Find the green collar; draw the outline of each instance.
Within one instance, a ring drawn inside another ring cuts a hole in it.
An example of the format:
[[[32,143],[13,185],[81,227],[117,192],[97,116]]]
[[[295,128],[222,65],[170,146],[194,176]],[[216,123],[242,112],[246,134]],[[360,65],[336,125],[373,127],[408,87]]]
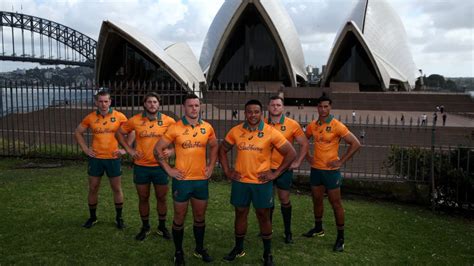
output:
[[[333,119],[334,118],[333,115],[330,115],[323,121],[327,124],[329,124]],[[318,125],[322,125],[322,123],[318,118],[317,123]]]
[[[108,114],[112,114],[113,110],[113,109],[111,106],[108,111]],[[101,114],[99,110],[97,108],[96,113],[98,115],[100,115]]]
[[[162,116],[161,112],[157,112],[157,120],[160,121],[162,120]],[[142,116],[143,118],[148,117],[146,111],[144,111],[143,113],[142,111]],[[149,119],[150,121],[154,121],[156,119]]]
[[[190,125],[190,124],[186,118],[187,117],[183,116],[182,119],[183,124],[186,125]],[[203,122],[203,121],[200,116],[198,119],[198,124],[202,124]]]
[[[280,120],[279,119],[279,124],[282,124],[283,125],[285,121],[285,116],[286,115],[282,114]],[[268,117],[267,119],[267,123],[269,124],[273,124],[271,122],[271,117]]]
[[[259,130],[257,131],[262,131],[264,127],[264,122],[262,119],[259,124],[257,129]],[[248,130],[250,131],[254,131],[250,128],[250,126],[247,122],[246,120],[243,124],[243,127]]]

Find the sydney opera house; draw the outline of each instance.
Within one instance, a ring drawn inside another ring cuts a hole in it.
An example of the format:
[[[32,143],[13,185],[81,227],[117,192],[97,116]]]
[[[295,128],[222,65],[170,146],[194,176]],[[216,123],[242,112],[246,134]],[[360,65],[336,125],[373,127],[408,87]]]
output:
[[[205,37],[199,61],[187,44],[181,43],[175,44],[163,49],[153,40],[160,38],[156,36],[150,37],[125,24],[108,21],[103,22],[98,42],[96,66],[96,78],[99,82],[136,80],[145,81],[174,82],[180,84],[187,90],[216,85],[229,84],[244,86],[255,83],[272,84],[281,87],[299,87],[306,86],[306,78],[305,63],[302,46],[294,24],[282,3],[278,0],[226,0],[216,15]],[[327,67],[321,81],[321,87],[344,87],[359,91],[382,91],[394,88],[408,90],[414,86],[417,73],[407,42],[406,34],[400,18],[385,0],[361,0],[355,6],[349,17],[339,30],[327,63]]]

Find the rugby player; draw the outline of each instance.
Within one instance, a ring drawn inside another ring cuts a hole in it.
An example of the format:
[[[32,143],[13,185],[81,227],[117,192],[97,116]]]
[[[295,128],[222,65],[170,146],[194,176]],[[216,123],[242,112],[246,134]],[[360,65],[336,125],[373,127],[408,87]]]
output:
[[[284,223],[285,243],[289,244],[293,243],[291,227],[292,206],[290,200],[290,190],[293,178],[293,170],[299,168],[302,162],[305,158],[307,154],[309,146],[306,136],[298,122],[284,115],[284,99],[278,96],[272,96],[269,101],[268,105],[269,117],[266,122],[271,126],[278,131],[292,144],[296,140],[300,147],[299,153],[296,159],[292,163],[289,168],[274,180],[274,185],[276,189],[281,206],[281,211]],[[283,157],[277,150],[273,150],[271,168],[273,171],[277,169],[283,161]],[[272,221],[272,218],[274,207],[271,207],[270,218]]]
[[[154,151],[157,159],[169,176],[173,177],[172,184],[172,189],[174,204],[174,213],[172,231],[175,248],[175,252],[174,259],[175,265],[185,265],[183,246],[184,230],[184,224],[189,202],[191,203],[194,221],[193,229],[196,245],[193,255],[201,259],[205,262],[210,262],[213,260],[204,247],[205,221],[205,215],[208,203],[208,181],[216,164],[218,147],[218,142],[213,127],[208,123],[202,120],[200,116],[200,100],[195,94],[187,94],[183,100],[184,116],[176,124],[172,125],[156,145]],[[174,144],[176,157],[175,167],[171,167],[166,160],[166,154],[162,151],[171,144]],[[206,151],[208,145],[210,149],[209,157],[207,161]]]
[[[115,134],[121,125],[127,121],[126,115],[111,108],[111,100],[110,93],[105,90],[101,90],[95,96],[95,103],[97,110],[87,115],[77,127],[75,131],[75,137],[83,152],[89,157],[88,164],[88,183],[89,187],[88,194],[88,202],[90,217],[82,226],[86,228],[90,228],[97,223],[97,219],[96,210],[98,202],[98,195],[101,179],[105,172],[109,179],[113,194],[116,212],[116,217],[115,221],[118,229],[123,229],[125,226],[122,216],[123,200],[123,195],[121,187],[121,165],[120,156],[124,154],[125,150],[119,149]],[[90,127],[92,134],[92,144],[90,148],[86,142],[83,135]]]
[[[149,220],[149,209],[150,185],[153,183],[157,204],[156,209],[158,213],[158,221],[157,234],[166,239],[171,239],[170,234],[166,227],[166,220],[167,210],[166,197],[168,190],[168,176],[156,160],[153,153],[153,148],[169,127],[175,123],[174,119],[166,115],[159,112],[160,98],[158,94],[152,92],[145,95],[143,101],[143,105],[144,111],[130,118],[117,132],[117,138],[122,145],[134,160],[133,175],[133,180],[135,184],[139,200],[139,211],[142,223],[142,227],[140,231],[136,236],[136,240],[144,241],[151,231]],[[136,141],[136,149],[132,148],[125,139],[124,135],[127,135],[135,131]]]
[[[315,221],[315,227],[302,235],[307,237],[320,236],[324,236],[324,232],[322,224],[324,194],[327,189],[328,198],[333,210],[335,217],[337,229],[337,238],[332,250],[342,252],[344,249],[344,210],[342,204],[340,188],[342,184],[342,176],[339,169],[347,161],[359,150],[361,146],[358,140],[348,129],[344,124],[333,117],[330,113],[331,111],[332,101],[327,95],[323,94],[318,101],[317,109],[319,116],[317,120],[311,122],[306,129],[306,135],[308,139],[313,138],[314,144],[314,152],[312,157],[308,152],[308,160],[311,165],[310,179],[313,201],[313,209]],[[342,138],[349,146],[346,152],[339,158],[338,156],[339,144]]]
[[[296,152],[292,146],[281,133],[264,123],[262,119],[262,104],[257,100],[249,100],[245,106],[245,115],[246,121],[232,128],[227,134],[219,149],[219,160],[227,177],[232,180],[231,203],[235,208],[235,245],[229,254],[225,256],[223,260],[232,261],[245,255],[243,244],[247,229],[247,220],[250,204],[253,203],[258,221],[264,248],[263,257],[264,265],[273,265],[273,259],[271,251],[272,225],[270,221],[270,209],[273,205],[273,180],[286,171],[296,157]],[[271,152],[273,148],[277,149],[284,158],[281,164],[275,171],[271,171]],[[229,166],[227,154],[235,145],[237,152],[237,156],[234,169]]]

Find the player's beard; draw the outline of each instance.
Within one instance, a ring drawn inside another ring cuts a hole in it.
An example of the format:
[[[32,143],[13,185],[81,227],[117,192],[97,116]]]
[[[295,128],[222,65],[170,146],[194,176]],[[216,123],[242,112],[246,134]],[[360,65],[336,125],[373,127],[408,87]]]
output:
[[[156,115],[158,112],[158,108],[155,109],[157,110],[153,112],[148,109],[149,108],[144,107],[145,111],[147,114],[147,115],[152,116],[156,116]]]

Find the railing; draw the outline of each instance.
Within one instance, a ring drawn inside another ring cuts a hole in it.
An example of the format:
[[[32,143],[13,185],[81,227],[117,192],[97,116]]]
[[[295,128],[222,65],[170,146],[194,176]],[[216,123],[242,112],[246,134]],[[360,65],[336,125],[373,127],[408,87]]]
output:
[[[401,122],[398,113],[381,115],[373,114],[352,117],[351,112],[342,113],[334,110],[337,119],[346,124],[349,128],[361,141],[363,148],[341,169],[346,179],[381,180],[397,182],[412,182],[426,184],[436,183],[434,190],[439,199],[454,193],[456,199],[453,204],[470,204],[472,210],[474,159],[472,140],[472,128],[444,127],[431,121],[422,125],[418,116],[410,117],[408,113]],[[97,87],[80,84],[72,84],[59,86],[51,85],[6,83],[0,85],[0,156],[25,156],[60,159],[71,158],[85,158],[73,138],[74,131],[85,115],[95,110],[92,96],[98,91]],[[243,88],[220,88],[210,91],[202,86],[193,86],[194,90],[201,89],[202,95],[201,117],[213,125],[218,137],[222,140],[227,132],[233,126],[244,121],[244,105],[247,100],[253,98],[260,99],[265,107],[270,96],[278,93],[277,91],[257,90],[247,91]],[[183,114],[181,106],[181,97],[188,92],[185,85],[175,84],[129,82],[117,84],[108,83],[115,108],[129,116],[142,111],[141,99],[147,91],[156,91],[162,96],[160,111],[179,119]],[[312,120],[317,119],[316,107],[286,106],[285,111],[287,115],[300,123],[304,129]],[[305,162],[297,172],[298,175],[309,175],[310,166]],[[340,154],[347,148],[343,142],[340,147]],[[456,189],[450,190],[445,188],[452,188],[454,183]],[[235,158],[235,150],[230,158]],[[90,142],[90,134],[86,138]]]

